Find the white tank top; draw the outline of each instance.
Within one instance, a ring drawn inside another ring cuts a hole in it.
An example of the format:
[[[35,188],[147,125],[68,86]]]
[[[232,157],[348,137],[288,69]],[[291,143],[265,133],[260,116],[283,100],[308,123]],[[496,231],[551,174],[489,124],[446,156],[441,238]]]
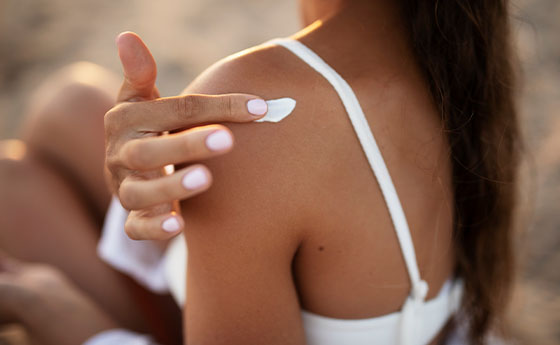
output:
[[[292,39],[276,39],[267,43],[282,46],[293,53],[325,78],[333,87],[341,99],[373,173],[378,182],[389,211],[406,265],[412,288],[409,296],[404,303],[401,311],[375,318],[354,320],[333,319],[302,310],[302,318],[308,345],[338,345],[342,344],[365,345],[390,345],[399,344],[404,345],[427,344],[437,336],[451,316],[458,310],[462,296],[462,285],[460,281],[448,281],[433,300],[425,301],[429,286],[420,276],[413,244],[405,215],[391,177],[356,95],[346,81],[320,57],[302,43]]]
[[[334,88],[340,97],[364,152],[365,156],[380,187],[392,220],[406,265],[412,288],[400,311],[379,317],[364,319],[338,319],[326,317],[302,310],[302,321],[308,345],[422,345],[430,343],[439,333],[453,314],[459,309],[463,293],[463,283],[459,280],[448,280],[435,298],[425,301],[429,286],[420,276],[414,248],[405,214],[385,163],[362,109],[353,91],[347,82],[315,53],[300,42],[292,39],[275,39],[264,44],[282,46],[290,51],[324,77]],[[98,246],[99,256],[114,267],[136,279],[140,283],[156,292],[170,291],[180,306],[185,304],[187,250],[183,235],[177,236],[170,244],[165,253],[149,242],[130,240],[124,233],[124,224],[128,214],[114,197],[106,217],[101,239]],[[463,344],[463,338],[460,334],[453,344]]]

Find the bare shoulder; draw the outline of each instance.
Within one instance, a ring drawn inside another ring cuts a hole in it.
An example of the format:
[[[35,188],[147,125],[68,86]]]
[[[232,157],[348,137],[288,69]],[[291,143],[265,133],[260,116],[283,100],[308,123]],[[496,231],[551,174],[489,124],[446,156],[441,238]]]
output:
[[[318,175],[321,164],[328,164],[331,159],[324,137],[315,129],[324,127],[328,109],[332,109],[325,100],[324,93],[332,93],[335,105],[339,102],[336,95],[321,77],[308,68],[287,49],[277,46],[263,45],[235,54],[216,63],[200,75],[184,92],[189,93],[219,94],[230,93],[251,93],[267,99],[287,97],[295,99],[297,104],[292,114],[278,123],[225,124],[234,134],[235,146],[232,152],[225,156],[216,158],[206,162],[214,176],[213,186],[208,192],[184,203],[187,219],[206,212],[200,208],[210,201],[215,207],[224,203],[230,204],[221,216],[241,222],[267,222],[289,230],[290,236],[297,235],[297,229],[306,227],[308,220],[306,211],[313,186],[322,182]]]
[[[185,233],[189,252],[188,265],[186,318],[189,342],[200,342],[207,339],[228,339],[227,343],[303,344],[304,340],[297,292],[291,270],[293,259],[304,237],[304,230],[313,219],[310,213],[316,206],[313,196],[321,184],[322,161],[327,164],[329,154],[323,149],[317,149],[323,137],[313,131],[313,127],[320,124],[319,113],[314,113],[312,85],[316,76],[301,67],[291,53],[279,47],[258,47],[223,60],[208,69],[186,89],[187,93],[221,94],[241,92],[255,94],[267,99],[290,97],[298,102],[293,113],[278,123],[225,124],[234,133],[235,145],[230,153],[204,162],[212,172],[213,184],[209,190],[182,203],[182,210],[186,225]]]

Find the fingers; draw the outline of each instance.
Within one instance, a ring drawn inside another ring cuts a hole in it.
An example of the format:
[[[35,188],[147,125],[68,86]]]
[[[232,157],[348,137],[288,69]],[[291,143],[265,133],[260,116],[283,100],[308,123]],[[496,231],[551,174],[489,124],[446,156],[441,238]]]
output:
[[[178,171],[171,175],[155,179],[143,180],[135,180],[131,178],[126,178],[121,185],[120,192],[120,199],[123,206],[127,209],[132,210],[129,214],[125,226],[125,231],[132,240],[163,240],[171,238],[181,232],[184,227],[184,222],[179,213],[170,210],[178,210],[178,200],[186,199],[207,190],[213,181],[211,175],[206,167],[198,164]]]
[[[131,211],[125,224],[125,231],[130,238],[134,240],[165,240],[171,238],[180,233],[184,226],[184,221],[178,214],[174,212],[162,215],[146,217],[139,211]]]
[[[249,122],[263,117],[268,110],[266,102],[256,96],[245,94],[204,95],[191,94],[187,95],[163,98],[145,102],[135,102],[121,103],[109,111],[105,116],[105,125],[107,133],[116,133],[133,128],[138,131],[149,132],[161,132],[187,128],[199,125],[221,122]]]
[[[198,194],[208,189],[212,182],[211,173],[202,165],[198,164],[180,170],[170,175],[155,179],[143,180],[130,177],[125,178],[120,187],[119,193],[119,197],[123,207],[129,210],[136,210],[145,209],[160,204],[188,198]]]
[[[159,168],[171,164],[176,164],[207,159],[230,151],[234,143],[233,136],[231,132],[227,127],[219,125],[210,125],[208,126],[198,127],[171,135],[131,140],[122,147],[120,159],[128,169],[145,171]]]
[[[117,37],[116,42],[120,59],[122,64],[124,75],[124,81],[118,96],[117,102],[122,102],[134,100],[146,100],[158,97],[155,85],[157,70],[155,60],[147,47],[138,35],[132,32],[123,32]]]

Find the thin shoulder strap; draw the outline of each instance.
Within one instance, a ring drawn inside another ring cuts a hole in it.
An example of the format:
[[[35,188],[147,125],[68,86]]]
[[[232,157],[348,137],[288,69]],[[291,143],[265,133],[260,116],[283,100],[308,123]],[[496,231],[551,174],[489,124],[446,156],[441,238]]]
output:
[[[324,77],[334,88],[339,95],[348,115],[372,170],[377,180],[387,205],[400,245],[412,286],[411,298],[423,300],[427,293],[427,283],[421,280],[408,224],[401,204],[388,170],[359,102],[350,86],[340,75],[315,53],[302,43],[292,39],[277,39],[267,42],[270,44],[283,46],[302,60]]]

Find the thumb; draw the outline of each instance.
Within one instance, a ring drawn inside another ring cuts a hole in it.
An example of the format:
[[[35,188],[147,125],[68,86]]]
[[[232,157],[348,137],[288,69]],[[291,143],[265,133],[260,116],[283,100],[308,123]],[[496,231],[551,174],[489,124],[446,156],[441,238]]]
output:
[[[124,74],[124,81],[116,101],[119,102],[145,100],[152,99],[158,97],[155,87],[157,72],[155,60],[147,47],[138,35],[132,32],[123,32],[117,37],[116,42]]]

